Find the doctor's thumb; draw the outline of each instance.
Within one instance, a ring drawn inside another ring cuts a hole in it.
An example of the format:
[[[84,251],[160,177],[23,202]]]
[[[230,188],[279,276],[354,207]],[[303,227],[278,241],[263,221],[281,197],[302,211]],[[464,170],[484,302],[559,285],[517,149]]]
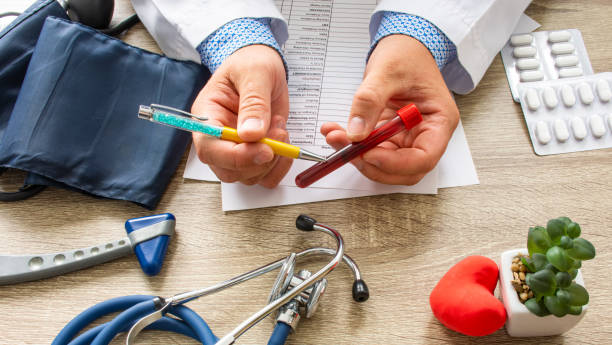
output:
[[[347,135],[349,140],[354,142],[363,140],[374,129],[385,106],[389,97],[385,86],[379,83],[370,81],[366,77],[354,95],[351,107],[347,128]]]
[[[267,132],[270,124],[271,110],[271,96],[272,84],[269,78],[263,77],[257,75],[245,76],[236,86],[239,95],[238,124],[237,128],[239,137],[243,140],[250,142],[257,141],[263,138]]]

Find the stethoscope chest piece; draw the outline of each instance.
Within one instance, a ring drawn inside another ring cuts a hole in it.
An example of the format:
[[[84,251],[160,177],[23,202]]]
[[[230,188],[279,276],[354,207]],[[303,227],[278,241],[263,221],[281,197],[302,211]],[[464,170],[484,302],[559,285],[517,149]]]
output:
[[[274,284],[272,288],[268,300],[268,304],[274,301],[284,294],[287,290],[294,274],[295,267],[297,255],[295,253],[291,253],[285,260],[282,265],[277,276]]]
[[[328,282],[325,277],[305,289],[298,295],[281,307],[278,312],[275,323],[281,322],[290,325],[293,330],[296,328],[302,313],[309,319],[317,309],[321,298],[327,287]],[[268,302],[271,303],[290,290],[295,288],[306,280],[311,277],[312,273],[307,270],[300,270],[297,274],[293,274],[296,254],[292,253],[286,260],[281,269],[273,286]]]

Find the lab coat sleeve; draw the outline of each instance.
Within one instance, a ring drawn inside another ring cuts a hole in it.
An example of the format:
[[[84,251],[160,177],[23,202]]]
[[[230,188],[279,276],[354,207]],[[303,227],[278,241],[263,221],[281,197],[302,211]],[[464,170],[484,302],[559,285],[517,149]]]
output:
[[[169,57],[201,63],[199,54],[196,49],[201,42],[223,25],[235,19],[247,17],[254,18],[270,18],[270,26],[277,42],[281,45],[287,40],[288,36],[287,24],[272,0],[132,0],[132,4],[141,21],[156,41],[162,51]]]
[[[482,78],[495,56],[509,38],[525,9],[532,0],[430,0],[426,1],[418,0],[381,0],[375,10],[370,22],[370,33],[372,38],[376,34],[382,17],[385,11],[403,12],[424,18],[438,27],[455,45],[457,49],[457,58],[446,65],[441,71],[450,90],[460,94],[464,94],[472,91]]]

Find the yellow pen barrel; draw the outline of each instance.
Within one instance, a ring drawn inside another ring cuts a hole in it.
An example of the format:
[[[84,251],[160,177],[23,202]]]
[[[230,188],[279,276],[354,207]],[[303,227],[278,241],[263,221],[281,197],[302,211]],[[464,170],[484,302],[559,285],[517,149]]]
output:
[[[283,142],[275,140],[268,138],[262,138],[259,142],[263,143],[271,147],[274,153],[279,155],[296,159],[300,154],[300,148],[296,146]],[[221,139],[228,140],[238,143],[245,142],[237,135],[237,130],[229,127],[223,127]]]

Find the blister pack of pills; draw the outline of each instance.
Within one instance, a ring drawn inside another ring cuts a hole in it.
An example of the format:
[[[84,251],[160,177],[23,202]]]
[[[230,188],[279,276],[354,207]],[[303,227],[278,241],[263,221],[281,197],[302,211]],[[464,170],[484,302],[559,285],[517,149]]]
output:
[[[580,31],[574,29],[554,31],[541,31],[524,34],[513,35],[501,51],[501,54],[514,101],[519,102],[518,85],[521,83],[560,79],[594,74]]]
[[[518,89],[523,112],[535,153],[539,155],[547,155],[612,147],[612,72],[607,72],[576,78],[551,80],[539,82],[521,83]]]

